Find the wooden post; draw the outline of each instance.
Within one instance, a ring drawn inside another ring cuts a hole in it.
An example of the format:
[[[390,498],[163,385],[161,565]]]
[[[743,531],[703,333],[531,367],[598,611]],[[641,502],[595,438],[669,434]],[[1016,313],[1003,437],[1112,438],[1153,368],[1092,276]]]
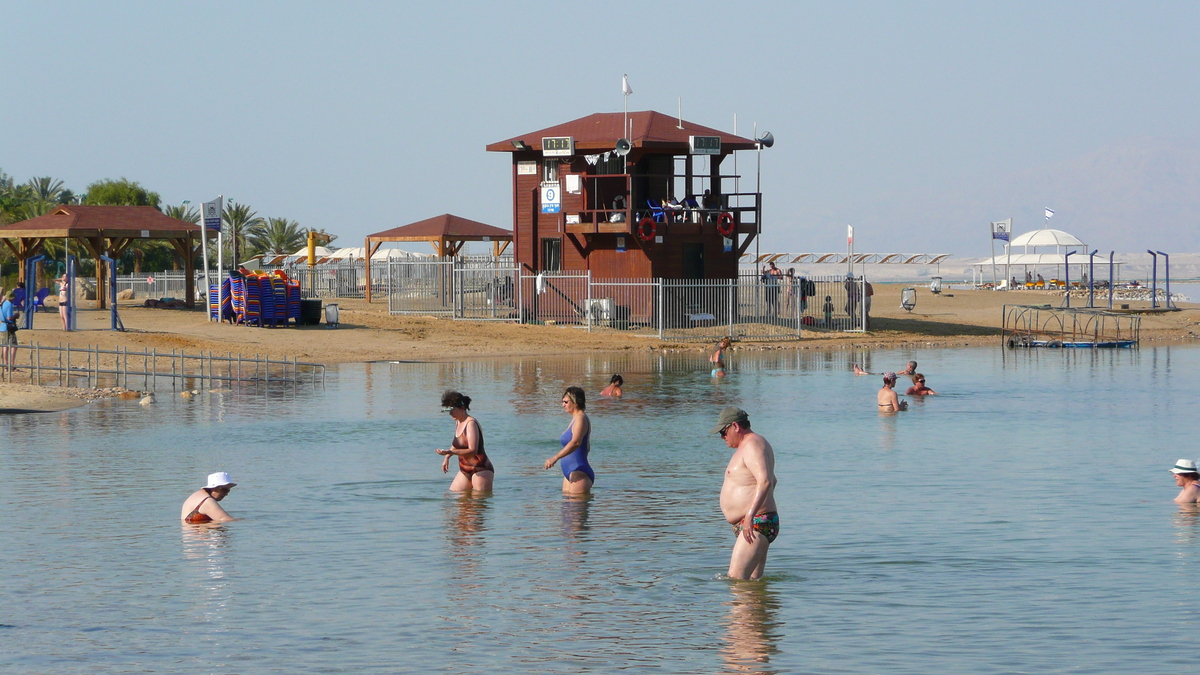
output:
[[[371,259],[372,253],[370,249],[371,242],[368,236],[364,241],[364,252],[367,254],[364,262],[366,279],[365,298],[368,304],[372,303],[371,280]]]

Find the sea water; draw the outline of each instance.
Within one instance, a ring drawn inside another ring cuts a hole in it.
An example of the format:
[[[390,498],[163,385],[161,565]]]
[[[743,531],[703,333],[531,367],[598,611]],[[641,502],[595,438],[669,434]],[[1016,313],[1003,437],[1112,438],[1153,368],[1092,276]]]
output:
[[[678,673],[1179,672],[1193,668],[1200,617],[1200,519],[1195,508],[1178,508],[1169,467],[1180,457],[1197,457],[1199,348],[1165,347],[1110,351],[1007,351],[997,348],[734,353],[726,379],[711,379],[705,357],[696,354],[579,356],[520,360],[349,365],[333,370],[325,387],[206,393],[189,400],[161,392],[154,407],[114,399],[64,413],[8,416],[0,420],[0,671],[7,673],[395,673]],[[781,531],[761,582],[724,579],[733,538],[716,501],[730,450],[708,431],[725,405],[739,405],[775,449]],[[452,495],[433,449],[449,445],[453,426],[438,404],[445,387],[470,394],[496,469],[495,494],[484,498]],[[588,391],[596,485],[589,500],[563,498],[560,469],[542,470],[569,421],[558,401],[569,384]],[[874,403],[880,377],[850,375],[852,361],[875,371],[897,370],[913,358],[939,396],[913,401],[909,412],[881,416]],[[218,469],[231,472],[238,485],[222,505],[241,520],[217,528],[180,525],[181,501]],[[614,371],[626,376],[623,400],[594,397]]]

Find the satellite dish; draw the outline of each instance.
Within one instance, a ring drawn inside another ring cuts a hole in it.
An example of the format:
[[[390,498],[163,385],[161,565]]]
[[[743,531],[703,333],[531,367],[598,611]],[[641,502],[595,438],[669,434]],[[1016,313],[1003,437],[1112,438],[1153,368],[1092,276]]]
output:
[[[617,141],[615,150],[615,154],[622,157],[628,155],[632,148],[631,143],[626,139],[622,138]]]
[[[772,132],[765,132],[762,136],[756,139],[763,147],[767,148],[771,148],[774,143],[774,138]]]

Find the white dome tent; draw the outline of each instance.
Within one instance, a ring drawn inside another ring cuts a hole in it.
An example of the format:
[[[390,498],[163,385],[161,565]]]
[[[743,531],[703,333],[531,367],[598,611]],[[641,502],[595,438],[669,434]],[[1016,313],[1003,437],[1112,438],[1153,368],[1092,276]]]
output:
[[[1083,279],[1089,265],[1088,248],[1084,241],[1072,234],[1059,229],[1043,228],[1024,233],[1012,239],[1006,246],[1005,252],[978,262],[974,266],[979,268],[979,276],[983,279],[983,269],[994,266],[1005,268],[1005,281],[1000,284],[1000,288],[1006,288],[1013,278],[1013,268],[1020,267],[1022,275],[1026,274],[1039,275],[1039,268],[1054,267],[1051,281],[1069,278],[1078,281]],[[1068,261],[1071,266],[1077,268],[1077,272],[1073,274],[1067,269]],[[1121,262],[1113,261],[1118,271]],[[1021,287],[1022,283],[1018,278],[1016,285]],[[1108,263],[1106,255],[1102,262]]]

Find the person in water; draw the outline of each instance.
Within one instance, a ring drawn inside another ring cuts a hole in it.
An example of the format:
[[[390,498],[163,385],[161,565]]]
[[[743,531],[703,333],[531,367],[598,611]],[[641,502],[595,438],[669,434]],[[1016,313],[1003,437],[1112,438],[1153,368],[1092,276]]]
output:
[[[623,377],[619,374],[613,374],[608,385],[600,393],[601,396],[621,397],[623,394]]]
[[[232,488],[236,486],[227,472],[216,472],[209,475],[207,485],[189,496],[183,504],[181,514],[183,522],[191,524],[224,523],[234,520],[218,503],[228,495]]]
[[[454,436],[450,448],[446,449],[439,448],[434,451],[443,456],[442,471],[447,474],[451,456],[458,456],[458,470],[449,489],[456,492],[469,490],[492,491],[494,476],[494,467],[485,451],[483,432],[477,420],[468,414],[471,398],[457,391],[447,390],[442,394],[441,405],[455,422]]]
[[[714,365],[710,375],[713,377],[724,377],[726,373],[723,358],[724,351],[731,346],[731,337],[724,337],[719,342],[716,350],[710,357],[710,363]]]
[[[717,425],[710,432],[719,435],[734,452],[726,469],[720,496],[720,505],[726,520],[732,527],[736,537],[727,576],[736,579],[759,579],[763,573],[770,544],[776,539],[779,531],[779,517],[774,497],[776,482],[773,449],[767,439],[752,431],[747,412],[735,407],[727,407],[720,413]]]
[[[917,369],[918,365],[916,361],[909,361],[904,369],[898,372],[897,375],[911,376],[915,374]]]
[[[894,389],[896,383],[898,378],[896,373],[892,372],[888,372],[883,375],[883,385],[877,395],[877,400],[879,411],[891,413],[907,410],[907,402],[900,401]]]
[[[588,456],[590,449],[590,421],[585,412],[586,403],[584,391],[578,387],[568,387],[563,394],[562,403],[564,409],[572,418],[571,423],[560,439],[563,447],[558,453],[545,461],[544,468],[548,470],[561,461],[561,469],[564,477],[562,485],[563,492],[569,494],[585,494],[589,492],[595,480],[594,472],[588,461]]]
[[[906,395],[912,396],[917,395],[921,396],[932,395],[936,395],[939,393],[926,386],[925,376],[920,373],[914,373],[912,376],[913,385],[906,391]]]
[[[1185,459],[1179,459],[1170,471],[1174,474],[1176,485],[1180,487],[1181,491],[1173,501],[1177,503],[1193,503],[1200,502],[1200,471],[1193,460]]]

